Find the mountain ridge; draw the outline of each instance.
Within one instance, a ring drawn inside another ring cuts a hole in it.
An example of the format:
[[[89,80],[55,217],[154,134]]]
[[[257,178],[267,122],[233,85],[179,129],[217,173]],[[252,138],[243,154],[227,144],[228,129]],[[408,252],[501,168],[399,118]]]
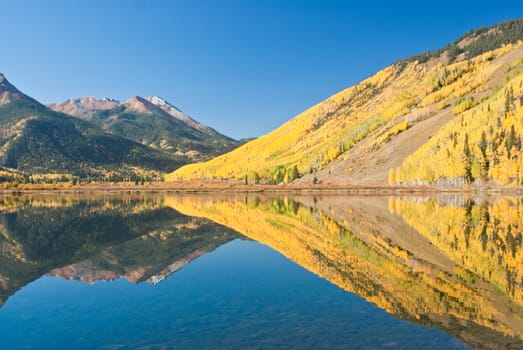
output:
[[[17,170],[29,174],[68,174],[81,177],[104,178],[108,176],[113,179],[147,173],[152,174],[171,170],[187,162],[185,157],[169,155],[122,137],[108,133],[88,122],[65,114],[53,111],[37,101],[21,92],[2,75],[0,88],[3,104],[0,105],[0,120],[2,124],[0,135],[0,166]]]
[[[123,102],[110,99],[83,98],[65,101],[57,104],[49,104],[50,108],[56,111],[67,113],[95,124],[106,131],[132,140],[153,148],[178,156],[184,156],[194,161],[206,160],[236,148],[240,142],[226,136],[209,127],[198,122],[164,99],[157,96],[142,97],[134,96]]]
[[[121,102],[109,98],[105,98],[99,99],[93,96],[89,96],[80,98],[73,99],[69,99],[61,103],[51,103],[46,106],[58,112],[64,113],[81,119],[88,120],[91,118],[94,113],[101,109],[108,109],[115,108]]]

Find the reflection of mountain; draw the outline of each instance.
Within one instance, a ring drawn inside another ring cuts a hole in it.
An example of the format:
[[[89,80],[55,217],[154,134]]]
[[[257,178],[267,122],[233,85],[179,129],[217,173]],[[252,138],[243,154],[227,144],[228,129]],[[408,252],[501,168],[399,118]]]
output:
[[[206,220],[189,218],[162,206],[162,198],[128,198],[124,200],[94,199],[88,201],[57,197],[24,200],[13,202],[10,198],[0,199],[0,305],[17,290],[29,282],[52,270],[51,274],[89,282],[100,279],[112,279],[122,276],[134,282],[148,281],[155,283],[182,267],[193,259],[237,237],[235,233]]]
[[[69,280],[74,280],[89,283],[104,280],[111,280],[122,277],[133,283],[139,283],[145,281],[156,284],[162,281],[173,273],[179,270],[196,258],[214,249],[215,245],[209,245],[209,247],[201,247],[198,251],[191,252],[186,256],[178,257],[183,252],[174,251],[176,257],[167,262],[157,262],[153,265],[147,262],[145,266],[122,266],[122,262],[118,261],[114,262],[115,256],[110,255],[112,254],[127,248],[120,246],[109,248],[109,254],[102,254],[89,260],[58,268],[52,270],[46,275],[59,277]],[[162,242],[152,241],[154,246]],[[169,244],[163,245],[172,248],[173,243]],[[154,257],[156,255],[150,255],[148,258]]]
[[[438,249],[431,239],[409,227],[400,217],[389,213],[387,198],[329,197],[300,197],[298,202],[288,199],[231,198],[227,199],[195,197],[174,197],[167,200],[169,205],[178,211],[187,215],[205,217],[231,228],[272,247],[302,266],[346,290],[354,292],[400,318],[431,326],[437,326],[457,336],[474,347],[495,349],[502,348],[523,348],[523,306],[517,294],[499,287],[488,279],[483,279],[468,269],[467,265],[444,249]],[[441,217],[441,221],[452,224],[447,218]],[[482,256],[482,250],[474,253]]]
[[[99,280],[110,280],[119,277],[123,277],[134,283],[147,282],[155,284],[160,282],[173,273],[179,270],[196,258],[239,236],[229,230],[225,229],[209,221],[180,216],[171,210],[169,214],[174,214],[178,216],[177,221],[172,220],[161,228],[119,244],[105,247],[100,253],[92,256],[87,260],[63,267],[55,268],[48,275],[59,276],[65,279],[74,280],[90,283]]]

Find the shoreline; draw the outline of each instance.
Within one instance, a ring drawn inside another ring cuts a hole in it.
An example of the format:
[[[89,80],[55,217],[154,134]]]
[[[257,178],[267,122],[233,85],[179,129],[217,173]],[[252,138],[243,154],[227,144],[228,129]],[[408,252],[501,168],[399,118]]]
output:
[[[309,194],[313,193],[336,194],[369,194],[373,195],[430,194],[459,193],[523,195],[523,188],[489,187],[444,188],[425,186],[409,186],[371,185],[267,185],[216,182],[153,182],[142,185],[137,185],[133,183],[96,183],[75,185],[67,184],[21,184],[15,187],[0,188],[0,194],[7,194],[16,195],[38,193],[56,193],[125,192],[129,193],[152,192],[179,193],[276,193]]]

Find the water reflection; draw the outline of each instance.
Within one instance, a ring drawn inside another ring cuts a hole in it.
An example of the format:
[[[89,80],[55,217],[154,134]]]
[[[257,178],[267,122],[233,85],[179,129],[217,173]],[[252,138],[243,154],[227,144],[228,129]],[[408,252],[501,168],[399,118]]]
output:
[[[451,197],[436,199],[419,198],[349,197],[336,196],[283,198],[219,198],[195,196],[169,199],[168,204],[176,210],[187,215],[205,217],[270,246],[304,267],[348,291],[354,292],[397,317],[430,326],[436,326],[479,348],[523,347],[523,303],[521,297],[522,286],[521,282],[523,263],[519,247],[521,223],[523,217],[521,199],[505,198],[479,201],[460,197]]]
[[[0,305],[23,285],[47,273],[65,278],[87,282],[124,277],[133,282],[147,281],[157,283],[195,258],[239,236],[234,232],[206,220],[184,216],[163,205],[163,197],[68,197],[43,196],[23,198],[9,197],[0,199]]]
[[[465,280],[470,279],[480,278],[494,285],[512,298],[518,304],[523,304],[523,252],[522,248],[523,238],[523,198],[503,197],[492,202],[482,199],[447,197],[437,199],[415,200],[390,199],[391,211],[399,214],[413,227],[460,266],[462,270],[455,271]]]
[[[0,305],[19,288],[45,274],[86,282],[124,277],[133,282],[157,283],[197,257],[241,235],[265,244],[312,272],[348,291],[353,292],[399,318],[445,330],[477,348],[523,348],[523,255],[522,251],[523,201],[520,197],[476,198],[460,196],[443,196],[436,198],[405,197],[301,196],[297,197],[169,195],[129,196],[67,197],[49,196],[0,198]]]

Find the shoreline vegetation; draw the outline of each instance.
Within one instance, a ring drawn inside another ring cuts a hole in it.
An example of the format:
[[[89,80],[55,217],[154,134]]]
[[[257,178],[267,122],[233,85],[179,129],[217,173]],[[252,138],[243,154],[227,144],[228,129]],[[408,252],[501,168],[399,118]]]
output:
[[[309,193],[356,194],[407,194],[411,193],[418,194],[445,193],[494,193],[523,195],[523,187],[477,186],[457,187],[409,186],[378,184],[356,185],[317,184],[313,185],[295,184],[281,184],[277,185],[261,184],[246,184],[242,181],[236,180],[225,180],[221,181],[171,181],[167,182],[159,181],[151,181],[142,183],[128,182],[100,183],[96,182],[86,183],[67,183],[33,184],[5,184],[0,190],[1,194],[43,193],[50,192],[56,193],[93,192],[163,192],[186,193]]]

